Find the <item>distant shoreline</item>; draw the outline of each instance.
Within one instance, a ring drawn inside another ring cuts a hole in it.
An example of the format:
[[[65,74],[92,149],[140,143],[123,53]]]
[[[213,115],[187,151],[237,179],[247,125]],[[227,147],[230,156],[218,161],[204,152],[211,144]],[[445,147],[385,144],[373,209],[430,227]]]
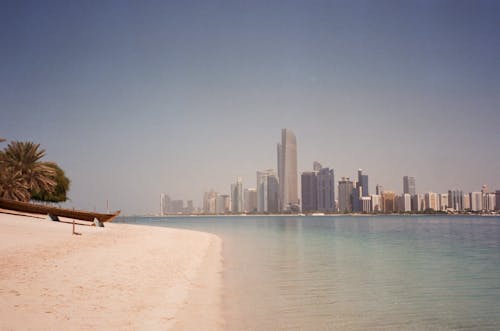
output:
[[[205,218],[208,217],[365,217],[380,216],[378,217],[397,216],[411,217],[418,216],[467,216],[496,217],[500,217],[500,212],[489,214],[484,213],[480,214],[470,213],[353,213],[341,214],[337,213],[333,214],[324,214],[320,215],[306,214],[180,214],[158,215],[121,215],[116,219],[120,219],[130,217],[166,218],[193,217]]]

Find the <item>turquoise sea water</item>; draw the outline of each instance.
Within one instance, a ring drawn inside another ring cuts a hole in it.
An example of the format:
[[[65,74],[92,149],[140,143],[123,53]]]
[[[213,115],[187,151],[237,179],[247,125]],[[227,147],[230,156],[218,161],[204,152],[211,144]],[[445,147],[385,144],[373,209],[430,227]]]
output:
[[[401,217],[397,216],[357,217],[246,217],[120,218],[125,222],[198,230],[218,234],[223,240],[224,273],[223,310],[228,330],[442,330],[500,330],[500,217],[421,216]]]

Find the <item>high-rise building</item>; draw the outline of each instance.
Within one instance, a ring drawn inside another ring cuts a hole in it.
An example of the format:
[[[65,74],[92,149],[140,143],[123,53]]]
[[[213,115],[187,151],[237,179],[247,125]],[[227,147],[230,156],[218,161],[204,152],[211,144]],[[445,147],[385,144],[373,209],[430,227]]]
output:
[[[231,211],[234,213],[242,213],[244,208],[243,203],[243,188],[242,181],[241,177],[238,177],[236,183],[232,184],[231,187]]]
[[[372,198],[370,197],[362,197],[361,200],[362,208],[362,212],[365,213],[370,213],[371,211],[371,202]]]
[[[365,197],[369,196],[369,190],[368,179],[368,175],[364,175],[362,169],[358,169],[358,179],[357,186],[361,187],[362,189],[360,193],[361,193],[361,196]]]
[[[406,212],[410,212],[412,209],[411,195],[408,193],[404,193],[402,196],[403,206],[402,211]]]
[[[282,129],[281,136],[281,143],[279,143],[277,149],[279,188],[279,210],[290,210],[299,207],[298,191],[297,150],[296,138],[293,132],[288,129]]]
[[[464,193],[460,190],[449,190],[448,193],[448,208],[451,208],[456,211],[462,211],[464,210],[463,203],[463,199]]]
[[[244,189],[244,203],[245,209],[244,207],[245,212],[250,213],[256,212],[257,210],[257,193],[255,188],[247,188],[249,189]]]
[[[317,175],[317,210],[323,212],[336,212],[335,201],[335,191],[334,170],[327,168],[321,168]]]
[[[343,177],[342,178],[340,182],[339,180],[339,188],[338,186],[339,194],[338,201],[339,207],[338,205],[339,212],[352,212],[352,201],[353,187],[354,189],[353,183],[349,178]]]
[[[216,199],[215,212],[217,214],[226,214],[230,212],[231,210],[231,199],[229,195],[217,195]]]
[[[364,197],[369,196],[368,185],[368,175],[363,175],[362,169],[358,169],[358,180],[356,183],[353,195],[353,210],[356,212],[361,212],[362,210],[362,199],[360,198]]]
[[[195,211],[194,210],[193,200],[187,200],[186,204],[185,213],[187,214],[191,214]]]
[[[471,204],[471,210],[474,211],[482,211],[483,208],[482,203],[482,197],[483,193],[481,192],[473,192],[469,195],[471,196],[470,200]]]
[[[268,177],[268,190],[267,194],[268,200],[267,204],[268,208],[267,212],[272,213],[277,213],[280,211],[279,208],[279,183],[278,179],[276,175],[272,175]]]
[[[383,187],[381,185],[377,184],[376,187],[376,195],[380,195],[380,197],[383,191]]]
[[[313,164],[313,169],[315,172],[319,172],[319,171],[322,167],[321,163],[317,162],[319,161],[314,161]]]
[[[257,171],[257,211],[260,213],[275,213],[279,211],[279,182],[273,169],[262,171]]]
[[[496,208],[496,197],[495,193],[485,193],[483,199],[483,209],[487,210],[488,211],[494,211]]]
[[[318,188],[317,181],[317,172],[303,172],[301,175],[301,192],[302,212],[313,212],[318,210],[317,195]]]
[[[438,198],[439,202],[439,206],[441,211],[445,211],[447,210],[449,206],[449,202],[448,193],[441,193]]]
[[[216,202],[218,194],[212,190],[210,192],[206,192],[204,193],[203,206],[203,212],[209,214],[215,214],[216,212]]]
[[[160,216],[162,216],[167,215],[168,211],[168,207],[170,203],[170,199],[169,196],[164,193],[161,193],[160,200]]]
[[[425,193],[425,209],[431,209],[435,211],[439,210],[438,205],[438,201],[437,194],[433,192],[427,192],[429,193]]]
[[[377,213],[382,211],[381,200],[381,196],[379,195],[371,195],[371,212],[373,212]]]
[[[495,203],[495,209],[498,211],[500,211],[500,190],[496,190],[495,196],[496,194]]]
[[[405,176],[403,178],[403,193],[405,194],[409,194],[412,196],[416,194],[415,177]]]
[[[172,200],[170,203],[170,207],[168,212],[171,214],[182,214],[184,210],[184,201],[182,200]]]
[[[395,211],[396,209],[396,196],[394,192],[390,191],[383,191],[381,197],[382,195],[382,207],[384,212],[387,213],[391,213]]]
[[[463,210],[469,210],[471,209],[470,198],[470,194],[464,194],[463,197]]]

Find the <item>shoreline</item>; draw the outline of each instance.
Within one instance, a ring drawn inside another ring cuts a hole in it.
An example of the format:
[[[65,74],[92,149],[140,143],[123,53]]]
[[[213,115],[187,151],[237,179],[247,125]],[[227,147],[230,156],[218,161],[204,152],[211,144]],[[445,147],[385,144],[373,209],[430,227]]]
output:
[[[0,307],[0,329],[61,329],[177,329],[190,330],[196,327],[188,322],[206,325],[208,330],[219,330],[223,324],[220,305],[222,274],[221,239],[213,234],[193,231],[116,223],[106,223],[105,228],[78,225],[75,230],[82,235],[71,235],[73,225],[34,218],[29,216],[0,213],[0,297],[3,303]]]

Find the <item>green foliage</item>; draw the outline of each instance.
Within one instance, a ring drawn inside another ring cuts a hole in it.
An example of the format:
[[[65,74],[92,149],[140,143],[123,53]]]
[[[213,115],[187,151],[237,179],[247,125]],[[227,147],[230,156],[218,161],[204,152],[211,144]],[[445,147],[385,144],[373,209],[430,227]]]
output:
[[[63,202],[67,200],[67,193],[69,190],[70,185],[70,181],[63,171],[57,164],[53,163],[45,163],[50,167],[54,169],[55,173],[55,179],[56,185],[52,191],[44,190],[38,190],[32,192],[31,199],[36,201],[51,202],[57,203],[58,202]]]
[[[45,155],[45,150],[40,149],[40,145],[30,142],[11,141],[3,151],[0,151],[0,198],[9,199],[19,201],[28,201],[32,198],[39,201],[60,202],[67,200],[66,194],[69,189],[70,181],[65,175],[63,170],[54,163],[42,162],[41,160]]]

